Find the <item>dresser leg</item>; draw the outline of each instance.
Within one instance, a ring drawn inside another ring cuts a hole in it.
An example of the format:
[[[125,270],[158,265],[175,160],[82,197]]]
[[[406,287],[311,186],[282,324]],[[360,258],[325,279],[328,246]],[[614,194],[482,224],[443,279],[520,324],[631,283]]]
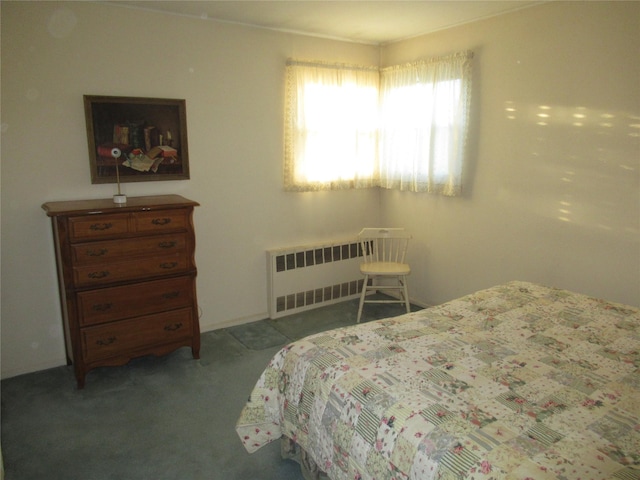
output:
[[[85,385],[85,378],[87,373],[83,365],[80,364],[80,362],[75,362],[74,365],[74,373],[76,378],[77,386],[78,389],[83,389]]]
[[[199,326],[196,322],[196,332],[194,332],[192,339],[192,354],[194,359],[200,359],[200,348],[201,344],[200,337]]]
[[[192,354],[194,359],[200,359],[200,342],[199,333],[198,336],[193,338],[192,345]]]

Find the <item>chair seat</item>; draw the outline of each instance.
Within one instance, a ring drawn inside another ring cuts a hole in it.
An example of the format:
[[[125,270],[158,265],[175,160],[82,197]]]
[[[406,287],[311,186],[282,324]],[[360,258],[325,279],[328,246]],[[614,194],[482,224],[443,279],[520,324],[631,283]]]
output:
[[[360,264],[360,272],[365,275],[409,275],[411,270],[409,265],[405,263],[389,262],[371,262],[373,263]]]

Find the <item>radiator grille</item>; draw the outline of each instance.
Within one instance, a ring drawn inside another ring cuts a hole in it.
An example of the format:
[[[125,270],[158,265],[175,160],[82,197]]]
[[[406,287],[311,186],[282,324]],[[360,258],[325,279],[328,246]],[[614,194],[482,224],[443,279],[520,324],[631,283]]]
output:
[[[362,253],[356,240],[344,241],[269,250],[267,256],[269,300],[269,317],[275,318],[333,303],[359,297],[363,281],[359,269],[362,258]]]

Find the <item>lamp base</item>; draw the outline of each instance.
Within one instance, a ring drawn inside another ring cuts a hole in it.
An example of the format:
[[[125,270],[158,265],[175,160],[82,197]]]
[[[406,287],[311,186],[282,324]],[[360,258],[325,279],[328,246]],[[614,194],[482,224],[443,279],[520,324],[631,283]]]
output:
[[[124,204],[127,202],[127,198],[126,195],[122,194],[117,194],[113,196],[113,202],[116,204]]]

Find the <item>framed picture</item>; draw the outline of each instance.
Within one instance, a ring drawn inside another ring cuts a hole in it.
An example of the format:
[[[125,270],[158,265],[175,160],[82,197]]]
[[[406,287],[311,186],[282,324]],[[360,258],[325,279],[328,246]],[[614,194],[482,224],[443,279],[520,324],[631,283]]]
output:
[[[92,184],[104,183],[179,180],[189,179],[189,162],[187,136],[186,101],[181,99],[100,96],[84,95],[84,103]]]

